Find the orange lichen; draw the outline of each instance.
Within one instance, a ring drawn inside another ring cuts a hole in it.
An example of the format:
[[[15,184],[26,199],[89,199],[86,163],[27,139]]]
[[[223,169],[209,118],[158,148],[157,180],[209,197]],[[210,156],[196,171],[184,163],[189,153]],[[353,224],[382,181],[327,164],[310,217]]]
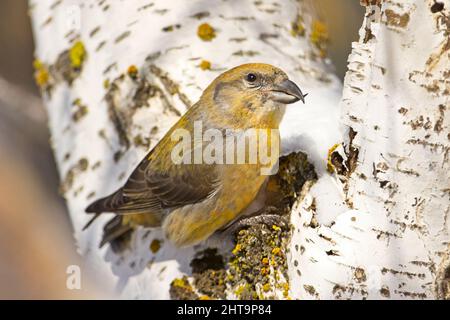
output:
[[[33,67],[35,70],[35,72],[34,76],[36,84],[41,88],[48,84],[49,80],[49,73],[47,68],[40,60],[36,59],[33,62]]]
[[[134,65],[130,65],[127,70],[128,77],[129,76],[131,77],[129,78],[136,79],[138,74],[138,70],[136,66]]]
[[[214,38],[216,37],[215,30],[211,25],[207,23],[202,23],[204,24],[199,25],[197,32],[198,37],[204,41],[210,41]]]
[[[326,53],[326,44],[328,43],[329,37],[327,26],[322,22],[318,20],[314,20],[312,24],[310,37],[310,41],[319,49],[320,55],[321,57],[325,57]]]
[[[289,288],[290,290],[289,282],[288,284],[287,282],[283,284],[283,296],[286,298],[288,298],[289,294]]]
[[[279,255],[281,251],[281,248],[277,247],[275,247],[274,249],[273,247],[272,254],[277,255]]]
[[[210,62],[206,60],[202,60],[199,65],[199,67],[203,70],[211,70],[211,62]]]

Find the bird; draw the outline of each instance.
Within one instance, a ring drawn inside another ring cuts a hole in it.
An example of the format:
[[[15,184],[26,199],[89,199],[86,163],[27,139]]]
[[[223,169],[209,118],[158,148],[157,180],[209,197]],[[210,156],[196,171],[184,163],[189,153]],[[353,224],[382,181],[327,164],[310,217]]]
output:
[[[179,142],[173,136],[181,132],[196,136],[195,130],[200,128],[203,132],[214,130],[222,135],[222,140],[233,141],[225,145],[236,145],[246,137],[242,133],[251,130],[259,130],[263,132],[276,132],[285,112],[285,106],[301,100],[304,104],[306,96],[294,82],[290,80],[285,72],[274,66],[262,63],[247,63],[225,71],[210,83],[201,96],[169,130],[164,136],[139,163],[123,186],[108,196],[95,201],[86,208],[85,212],[96,215],[86,224],[85,229],[102,213],[111,212],[116,215],[105,225],[100,247],[117,239],[138,227],[161,227],[166,237],[171,243],[180,248],[195,245],[205,240],[217,231],[221,230],[248,214],[253,202],[260,196],[269,176],[261,173],[264,165],[258,158],[255,163],[235,161],[237,156],[230,157],[232,161],[209,163],[192,160],[198,150],[204,148],[207,142],[196,140],[184,144],[183,163],[174,161],[174,149],[179,147]],[[279,135],[266,140],[270,146],[275,146],[275,151],[279,153]],[[271,161],[269,170],[277,165]],[[246,160],[250,157],[246,150]],[[221,148],[214,150],[220,153]],[[258,139],[258,145],[263,144]]]

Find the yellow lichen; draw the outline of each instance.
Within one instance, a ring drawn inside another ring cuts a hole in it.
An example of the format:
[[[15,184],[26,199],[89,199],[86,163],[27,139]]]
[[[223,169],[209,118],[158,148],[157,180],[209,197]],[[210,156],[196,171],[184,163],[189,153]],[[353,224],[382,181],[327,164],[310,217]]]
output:
[[[86,55],[86,53],[84,45],[81,41],[78,41],[74,43],[74,45],[70,48],[69,52],[69,56],[70,62],[72,67],[77,69],[81,67]]]
[[[277,247],[275,247],[274,249],[273,247],[272,254],[277,255],[279,255],[281,251],[281,248]]]
[[[185,279],[181,278],[177,278],[172,281],[172,286],[177,287],[183,288],[187,288],[189,289],[191,288],[189,284]]]
[[[212,298],[206,295],[203,295],[199,297],[199,300],[212,300]]]
[[[47,68],[40,60],[36,59],[33,62],[33,68],[35,69],[35,73],[34,76],[36,84],[41,88],[45,86],[48,83],[49,79],[49,73]]]
[[[157,239],[155,239],[151,242],[150,246],[150,250],[151,250],[153,254],[157,253],[161,247],[161,240]]]
[[[170,287],[170,293],[171,297],[174,297],[178,299],[187,299],[191,300],[200,298],[197,295],[194,291],[187,277],[183,276],[182,278],[176,278],[171,282]]]
[[[130,65],[127,70],[127,73],[132,79],[136,79],[138,74],[138,70],[136,66],[134,65]]]
[[[280,231],[282,229],[278,226],[274,225],[272,225],[272,229],[276,231]]]
[[[268,292],[269,291],[271,286],[269,285],[271,284],[267,283],[265,284],[264,284],[262,288],[264,292]]]
[[[277,265],[277,263],[274,257],[272,257],[270,261],[270,265],[276,267]]]
[[[110,85],[110,81],[109,79],[105,79],[103,82],[103,87],[106,89],[108,89]]]
[[[235,255],[236,255],[240,252],[241,248],[241,244],[237,244],[233,250],[232,249],[232,254]]]
[[[203,70],[211,70],[211,64],[210,62],[206,60],[202,60],[200,64],[199,63],[199,67]]]
[[[261,262],[263,263],[261,264],[268,265],[269,264],[269,260],[266,256],[265,258],[263,258]]]
[[[240,296],[241,296],[245,288],[245,285],[240,285],[235,291],[235,295],[239,297]]]
[[[75,111],[72,114],[72,119],[76,122],[77,122],[83,118],[88,112],[88,107],[82,103],[81,99],[80,98],[76,98],[72,103],[72,104],[75,108],[74,107]]]
[[[33,62],[33,67],[36,71],[37,70],[43,67],[43,63],[38,59],[35,59]]]
[[[318,20],[314,20],[312,24],[310,39],[311,42],[319,49],[320,55],[321,57],[325,57],[326,53],[326,45],[329,39],[329,35],[328,33],[327,26],[322,22]]]
[[[331,161],[331,156],[336,149],[341,145],[339,144],[335,144],[328,150],[327,163],[327,170],[329,173],[333,173],[335,170],[335,168]]]
[[[197,32],[198,37],[204,41],[210,41],[214,38],[216,37],[215,30],[211,25],[207,23],[202,23],[204,24],[199,25]]]

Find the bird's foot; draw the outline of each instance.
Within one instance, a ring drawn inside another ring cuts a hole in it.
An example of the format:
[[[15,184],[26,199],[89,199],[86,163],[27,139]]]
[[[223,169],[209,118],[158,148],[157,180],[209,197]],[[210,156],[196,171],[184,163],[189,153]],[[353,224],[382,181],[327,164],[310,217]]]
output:
[[[288,223],[285,216],[279,214],[267,213],[263,213],[242,218],[238,220],[232,224],[222,231],[230,234],[235,234],[241,230],[259,224],[264,224],[272,228],[273,226],[283,228],[283,229],[288,227]]]

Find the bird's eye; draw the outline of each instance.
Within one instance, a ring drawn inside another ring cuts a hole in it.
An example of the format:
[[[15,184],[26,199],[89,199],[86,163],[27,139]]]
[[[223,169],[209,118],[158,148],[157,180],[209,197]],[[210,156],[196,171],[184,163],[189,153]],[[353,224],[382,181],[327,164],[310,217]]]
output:
[[[257,77],[255,74],[251,73],[249,73],[248,75],[247,73],[246,79],[248,82],[252,82],[251,83],[256,81]]]

